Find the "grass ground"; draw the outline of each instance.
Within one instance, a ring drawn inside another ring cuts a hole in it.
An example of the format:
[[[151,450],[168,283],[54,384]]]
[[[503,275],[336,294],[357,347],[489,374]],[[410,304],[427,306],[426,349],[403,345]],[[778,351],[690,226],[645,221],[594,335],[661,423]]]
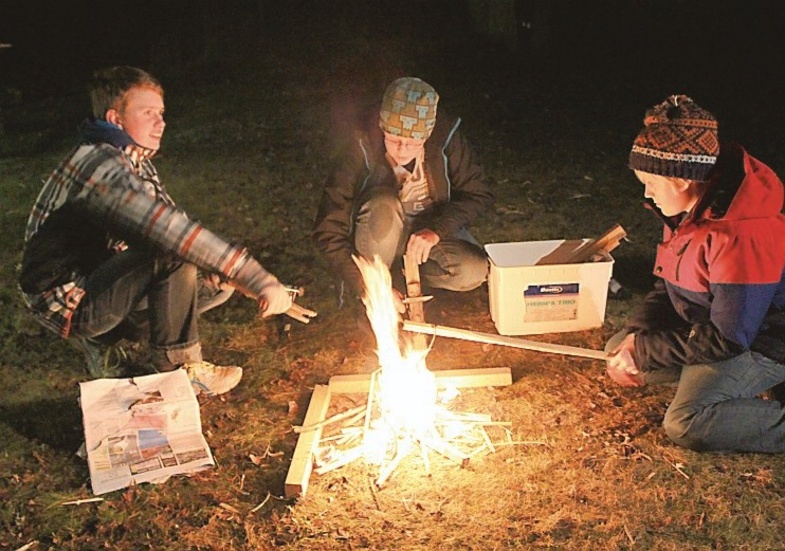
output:
[[[597,236],[618,221],[631,237],[615,253],[614,275],[632,292],[630,299],[609,302],[604,327],[580,332],[544,335],[539,340],[599,350],[652,282],[648,274],[659,226],[640,209],[640,189],[625,166],[627,150],[645,109],[669,92],[635,75],[605,72],[598,64],[583,70],[530,63],[490,46],[470,47],[456,37],[446,38],[426,52],[416,41],[388,40],[369,50],[362,32],[342,41],[325,32],[268,45],[263,63],[241,62],[209,79],[183,78],[167,85],[168,125],[165,146],[155,162],[170,192],[188,212],[228,238],[242,242],[281,279],[307,288],[301,303],[320,312],[309,326],[259,319],[251,302],[238,297],[202,319],[203,346],[209,360],[245,366],[241,386],[222,398],[200,399],[205,434],[218,464],[206,472],[107,494],[101,502],[65,506],[63,502],[91,497],[87,465],[74,454],[83,439],[76,383],[88,379],[79,356],[65,343],[39,330],[24,314],[14,284],[26,216],[43,179],[68,150],[66,136],[45,134],[46,112],[77,112],[67,105],[26,103],[5,110],[5,154],[0,160],[0,305],[0,474],[0,549],[178,549],[232,550],[269,549],[781,549],[785,461],[781,456],[698,454],[669,443],[659,424],[674,390],[666,388],[620,389],[605,377],[602,362],[439,338],[427,360],[432,369],[509,366],[515,382],[509,387],[466,393],[512,425],[514,439],[535,443],[508,447],[473,461],[467,469],[436,462],[429,477],[415,460],[404,464],[383,489],[374,488],[370,470],[359,464],[312,478],[305,499],[285,500],[282,487],[297,438],[291,427],[302,422],[312,388],[337,374],[367,373],[376,368],[373,339],[356,327],[357,310],[337,309],[335,289],[310,240],[310,226],[337,132],[354,109],[353,98],[379,93],[387,82],[403,73],[418,74],[440,89],[444,108],[460,114],[498,197],[497,206],[472,229],[480,241],[495,242]],[[440,293],[426,308],[427,321],[493,333],[485,287],[466,294]],[[752,120],[732,126],[733,134],[753,137],[753,152],[779,170],[785,167],[783,153],[749,126],[766,127],[766,121]],[[731,103],[728,90],[711,98],[720,107]],[[143,362],[145,348],[132,349],[132,357]]]

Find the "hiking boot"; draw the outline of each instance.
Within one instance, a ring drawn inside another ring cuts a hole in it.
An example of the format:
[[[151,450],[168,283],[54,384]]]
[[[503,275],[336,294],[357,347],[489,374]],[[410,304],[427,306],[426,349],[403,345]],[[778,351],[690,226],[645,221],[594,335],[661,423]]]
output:
[[[205,361],[196,363],[183,365],[187,373],[196,394],[202,393],[207,396],[214,396],[226,393],[235,387],[240,381],[242,377],[242,368],[235,366],[218,366]]]
[[[102,344],[94,339],[83,337],[70,337],[67,340],[73,347],[82,352],[85,358],[86,368],[89,374],[94,378],[108,378],[117,377],[123,375],[123,369],[121,364],[127,359],[127,355],[121,347],[115,345],[107,346]]]

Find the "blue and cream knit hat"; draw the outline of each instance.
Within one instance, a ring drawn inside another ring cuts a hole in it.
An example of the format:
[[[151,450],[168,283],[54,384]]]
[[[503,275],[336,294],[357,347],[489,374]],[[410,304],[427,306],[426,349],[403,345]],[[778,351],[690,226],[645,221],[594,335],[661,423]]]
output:
[[[433,87],[418,78],[410,77],[403,77],[392,82],[387,88],[383,96],[381,105],[379,126],[383,131],[393,135],[419,140],[428,139],[436,123],[436,113],[439,96]]]
[[[645,112],[644,127],[635,139],[629,157],[629,165],[631,169],[664,176],[682,178],[699,181],[705,181],[719,154],[718,125],[716,118],[709,112],[701,108],[690,98],[684,95],[673,95]]]

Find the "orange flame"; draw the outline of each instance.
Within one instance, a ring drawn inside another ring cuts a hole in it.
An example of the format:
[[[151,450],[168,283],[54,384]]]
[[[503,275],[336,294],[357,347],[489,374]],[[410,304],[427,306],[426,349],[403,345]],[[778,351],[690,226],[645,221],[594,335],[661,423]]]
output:
[[[399,314],[397,310],[389,271],[379,257],[375,256],[372,261],[359,257],[354,258],[364,280],[366,292],[363,299],[368,317],[377,340],[377,353],[381,369],[378,378],[378,402],[381,413],[380,422],[388,427],[388,436],[374,446],[390,445],[389,439],[405,437],[416,439],[432,429],[437,409],[437,393],[435,377],[427,368],[424,361],[427,351],[414,350],[409,339],[402,339],[399,328]],[[378,435],[373,439],[378,440]]]

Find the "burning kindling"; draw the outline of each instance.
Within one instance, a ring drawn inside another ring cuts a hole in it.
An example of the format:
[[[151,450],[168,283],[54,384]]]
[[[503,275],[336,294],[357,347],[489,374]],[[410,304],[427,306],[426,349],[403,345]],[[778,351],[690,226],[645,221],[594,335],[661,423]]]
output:
[[[406,456],[420,457],[426,473],[430,472],[432,451],[464,467],[474,455],[494,450],[500,445],[512,444],[509,423],[493,421],[489,414],[450,411],[448,401],[460,394],[454,385],[445,384],[447,377],[440,377],[440,372],[432,372],[426,367],[425,358],[428,350],[415,350],[410,334],[401,334],[389,269],[377,258],[372,261],[355,258],[364,280],[366,291],[364,303],[376,340],[379,369],[365,378],[364,389],[368,390],[365,403],[335,414],[326,419],[310,422],[307,415],[305,425],[294,428],[302,437],[312,431],[318,431],[319,436],[312,449],[315,473],[323,474],[362,458],[369,464],[378,466],[377,486],[383,485]],[[450,373],[454,378],[459,371],[471,371],[477,381],[463,386],[487,386],[510,383],[508,369],[503,383],[494,378],[500,370],[456,370]],[[325,393],[329,401],[330,390]]]

